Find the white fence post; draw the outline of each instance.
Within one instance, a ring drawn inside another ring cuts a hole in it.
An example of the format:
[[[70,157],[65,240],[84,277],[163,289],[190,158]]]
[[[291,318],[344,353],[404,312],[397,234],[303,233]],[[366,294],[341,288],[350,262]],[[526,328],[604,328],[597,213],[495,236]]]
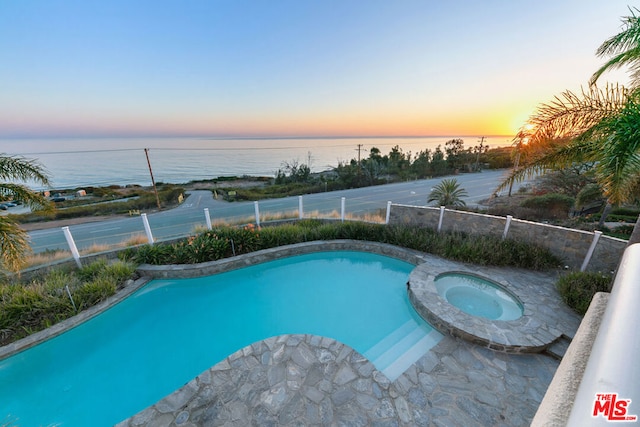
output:
[[[345,197],[341,197],[341,221],[344,222],[345,216],[345,202],[346,198]]]
[[[303,206],[303,198],[302,196],[298,196],[298,203],[299,219],[303,219],[304,215]]]
[[[62,229],[69,247],[73,257],[78,267],[81,268],[82,266],[79,253],[72,236],[70,230],[68,226],[64,226],[66,227],[62,227]]]
[[[386,215],[385,224],[389,224],[391,208],[392,202],[390,201],[387,202],[387,206]]]
[[[439,232],[441,231],[443,220],[445,208],[445,206],[440,206],[440,213],[438,225],[437,230]]]
[[[260,226],[260,214],[259,205],[258,201],[254,201],[254,207],[256,224],[259,228]]]
[[[503,241],[506,237],[508,233],[513,216],[511,215],[507,215],[506,218],[506,222],[505,226],[502,236]]]
[[[594,233],[593,239],[584,260],[580,270],[583,273],[586,269],[594,252],[596,246],[599,239],[603,232],[595,230]]]
[[[141,213],[141,217],[143,221],[145,231],[148,241],[149,245],[153,245],[154,241],[154,240],[148,220],[146,213]]]
[[[212,225],[209,210],[209,208],[204,208],[204,212],[205,216],[206,224],[208,230],[212,230]]]

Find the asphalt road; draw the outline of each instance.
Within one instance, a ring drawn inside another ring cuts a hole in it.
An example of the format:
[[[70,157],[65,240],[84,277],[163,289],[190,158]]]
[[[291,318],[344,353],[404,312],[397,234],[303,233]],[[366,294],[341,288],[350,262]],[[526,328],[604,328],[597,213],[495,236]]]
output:
[[[423,206],[427,204],[428,194],[443,178],[420,180],[354,189],[306,195],[302,197],[305,217],[311,213],[315,216],[327,215],[332,212],[341,213],[341,198],[345,197],[345,210],[347,214],[359,215],[386,209],[388,201],[399,204]],[[235,202],[231,203],[214,200],[212,193],[207,190],[191,191],[184,203],[176,208],[146,215],[155,241],[160,241],[187,235],[199,228],[206,227],[204,208],[208,208],[212,222],[219,220],[231,221],[238,220],[255,221],[255,211],[254,202]],[[145,235],[143,219],[139,216],[75,225],[69,227],[77,248],[81,251],[95,245],[115,245],[128,240],[133,235]],[[462,174],[455,177],[468,194],[464,199],[468,206],[472,206],[489,197],[508,171],[502,170],[493,170],[470,174]],[[35,253],[58,249],[69,250],[62,228],[53,228],[29,232],[32,248]],[[266,215],[296,211],[299,205],[298,196],[259,201],[260,218]],[[519,187],[516,183],[514,191]]]

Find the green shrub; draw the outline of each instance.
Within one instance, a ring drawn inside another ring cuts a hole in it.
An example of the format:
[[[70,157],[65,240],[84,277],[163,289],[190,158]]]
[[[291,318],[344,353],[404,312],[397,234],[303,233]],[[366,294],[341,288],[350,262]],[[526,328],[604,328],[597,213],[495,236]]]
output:
[[[338,228],[337,235],[339,239],[365,240],[366,241],[381,241],[381,236],[383,236],[385,226],[380,224],[374,224],[357,221],[353,222],[349,221],[340,223],[333,225]],[[327,229],[325,227],[325,234]]]
[[[77,270],[56,269],[29,283],[0,284],[0,345],[4,345],[29,334],[46,328],[58,322],[74,315],[79,311],[94,305],[113,295],[116,291],[135,271],[135,266],[129,263],[119,262],[108,264],[104,261],[98,261]],[[76,306],[75,310],[67,292],[67,285]]]
[[[637,219],[640,214],[640,209],[636,207],[615,207],[611,209],[610,215],[614,215],[625,216]]]
[[[259,233],[261,245],[261,249],[264,249],[309,241],[304,237],[308,232],[303,224],[285,224],[275,227],[266,227],[261,229]]]
[[[110,277],[100,276],[102,277],[97,277],[93,280],[84,284],[75,290],[72,294],[77,310],[80,311],[95,305],[104,300],[115,293],[117,289],[117,283]]]
[[[609,292],[612,284],[612,278],[601,273],[581,272],[572,272],[560,278],[557,282],[556,286],[564,302],[578,313],[582,315],[586,312],[593,297],[598,292]]]
[[[586,185],[580,190],[576,196],[575,204],[577,208],[581,208],[587,205],[597,202],[604,203],[603,200],[602,190],[598,184],[594,183],[591,183]]]
[[[136,266],[134,264],[122,262],[111,262],[104,268],[103,275],[111,278],[118,284],[122,283],[127,280],[132,276],[135,271]]]
[[[389,226],[360,222],[326,223],[319,221],[302,221],[298,223],[256,229],[251,226],[242,228],[220,227],[174,244],[157,244],[153,246],[146,245],[139,248],[134,253],[128,252],[128,257],[136,262],[154,264],[192,263],[216,260],[234,254],[238,255],[256,250],[309,241],[342,239],[361,240],[391,244],[428,253],[459,261],[486,265],[509,266],[540,270],[558,266],[562,263],[546,249],[512,240],[504,240],[498,237],[457,233],[437,233],[434,229],[405,226]]]
[[[222,236],[218,236],[215,232],[209,231],[173,245],[173,254],[172,263],[178,264],[197,263],[221,259],[230,256],[232,252],[230,240]]]
[[[90,281],[101,275],[107,266],[107,263],[105,259],[100,259],[79,269],[76,273],[81,281]]]
[[[608,236],[614,237],[626,240],[629,240],[634,228],[634,225],[620,225],[622,226],[617,226],[613,228],[606,227],[606,226],[602,228],[603,233]]]
[[[259,249],[259,244],[258,242],[259,238],[258,229],[253,224],[249,224],[242,228],[227,228],[229,232],[229,239],[233,241],[233,245],[236,254],[240,254],[249,253]],[[218,231],[222,233],[222,229]]]
[[[509,168],[513,166],[513,161],[512,154],[514,150],[512,147],[501,147],[497,148],[489,149],[486,153],[482,153],[480,157],[480,161],[487,164],[488,168],[494,169],[503,168]]]
[[[549,193],[543,195],[530,197],[522,202],[521,206],[523,207],[535,209],[562,209],[567,211],[574,205],[574,198],[563,194],[553,193]]]
[[[123,253],[122,260],[129,260],[137,264],[146,263],[157,265],[166,264],[172,264],[173,251],[171,246],[163,244],[150,245],[149,243],[136,248],[132,248]]]

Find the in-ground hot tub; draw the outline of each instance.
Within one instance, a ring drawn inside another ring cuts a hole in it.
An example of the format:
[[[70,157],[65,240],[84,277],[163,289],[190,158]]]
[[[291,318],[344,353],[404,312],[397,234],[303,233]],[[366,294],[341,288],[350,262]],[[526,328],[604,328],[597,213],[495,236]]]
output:
[[[412,304],[421,316],[442,333],[451,335],[494,350],[510,353],[540,353],[563,336],[562,328],[558,322],[567,318],[563,313],[567,308],[560,302],[554,285],[555,275],[510,268],[486,266],[469,266],[446,260],[428,258],[411,272],[409,279],[409,296]]]
[[[513,294],[499,284],[472,274],[457,272],[449,272],[438,275],[434,281],[438,294],[449,303],[470,315],[477,316],[492,320],[514,320],[520,318],[523,314],[523,305]]]

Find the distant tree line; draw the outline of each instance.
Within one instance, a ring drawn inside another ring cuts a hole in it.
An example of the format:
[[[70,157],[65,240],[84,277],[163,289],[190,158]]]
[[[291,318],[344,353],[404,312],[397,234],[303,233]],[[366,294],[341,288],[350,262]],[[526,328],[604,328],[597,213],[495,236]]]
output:
[[[505,168],[513,166],[511,146],[491,150],[483,141],[475,146],[465,148],[463,139],[451,139],[444,144],[444,148],[440,144],[434,149],[425,149],[413,154],[409,151],[405,152],[396,144],[386,156],[376,147],[370,148],[368,157],[340,163],[330,171],[320,174],[311,174],[310,165],[301,164],[297,161],[287,162],[276,173],[275,184],[293,184],[297,183],[316,184],[322,183],[332,189],[361,187],[411,179],[420,179],[466,172],[477,172],[485,168]]]

